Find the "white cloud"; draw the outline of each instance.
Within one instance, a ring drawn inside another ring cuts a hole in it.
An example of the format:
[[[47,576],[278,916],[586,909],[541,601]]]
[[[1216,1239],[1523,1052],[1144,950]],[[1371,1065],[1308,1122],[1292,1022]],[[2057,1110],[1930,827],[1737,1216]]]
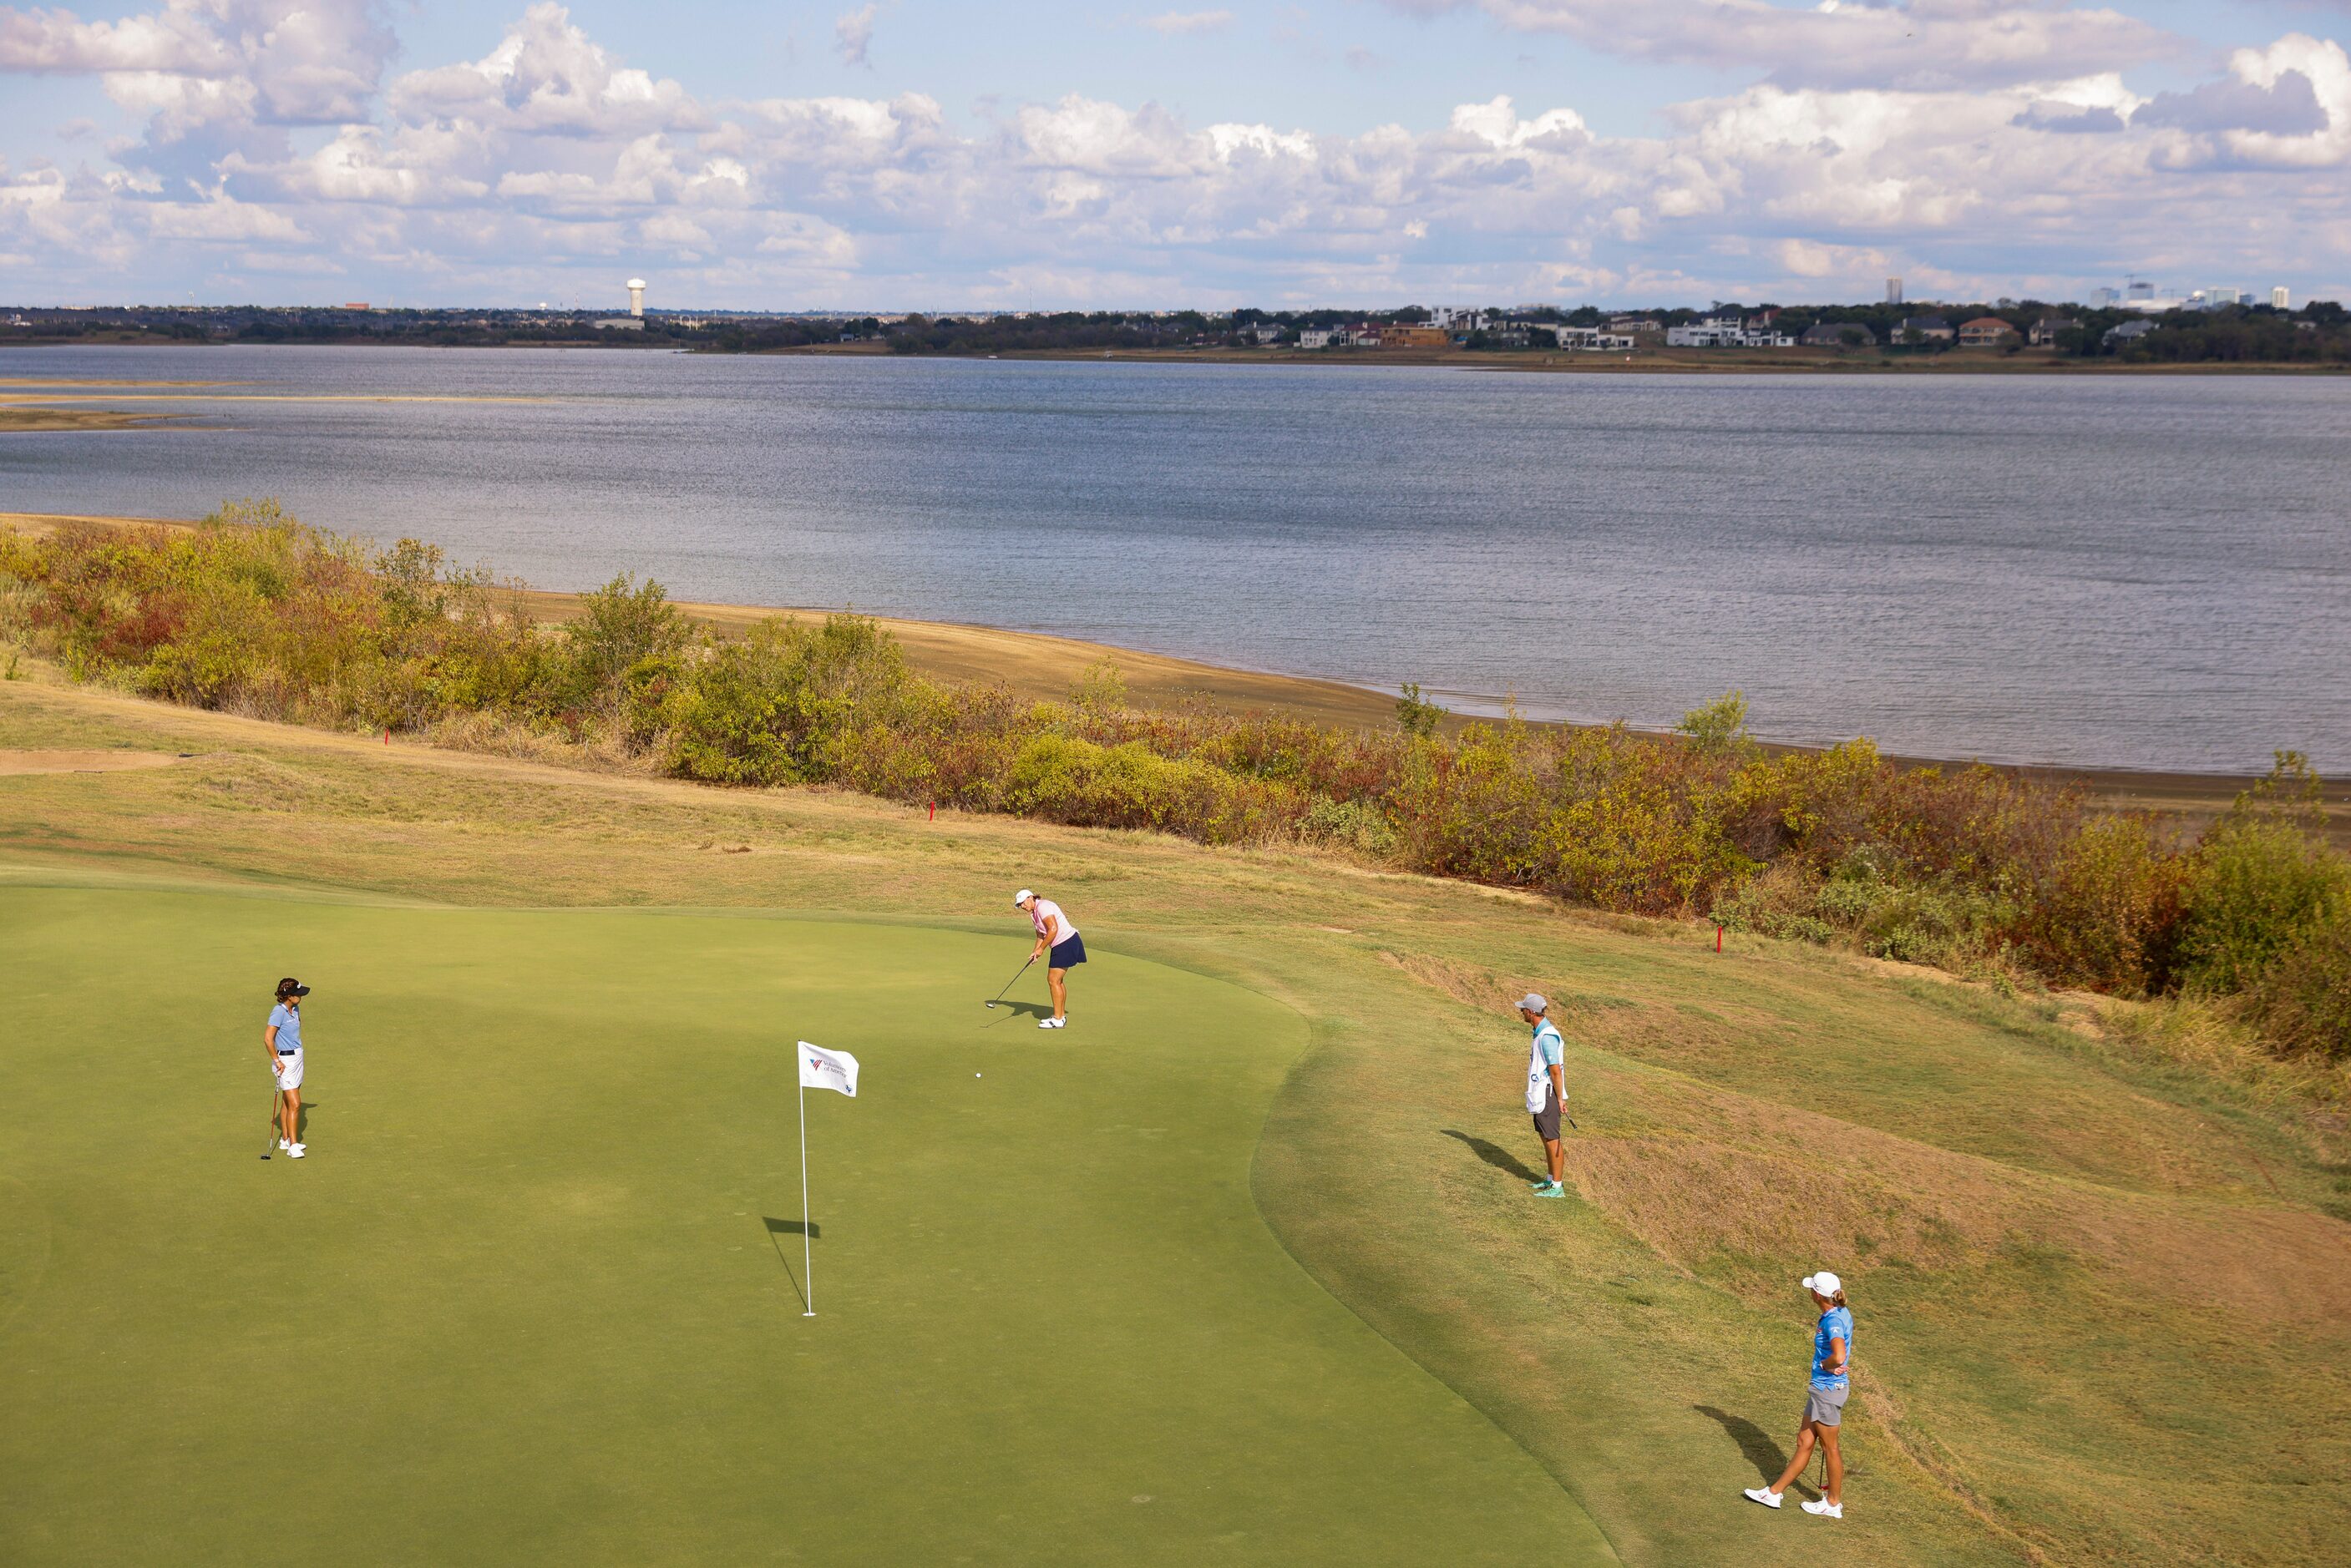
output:
[[[1636,7],[1613,0],[1387,0],[1393,8],[1424,15],[1473,6],[1514,31],[1562,34],[1604,53],[1664,63],[1764,71],[1779,85],[1920,89],[2017,82],[2045,75],[2055,61],[2075,70],[2120,67],[2185,52],[2167,32],[2113,9],[2057,0],[1911,0],[1907,5],[1824,0],[1811,9],[1795,9],[1766,0],[1646,0]]]
[[[2150,97],[2131,89],[2127,58],[2149,30],[2082,6],[1921,0],[1900,11],[1799,13],[1734,0],[1712,12],[1674,0],[1624,16],[1620,53],[1726,59],[1767,33],[1757,14],[1844,26],[1833,69],[1783,40],[1755,53],[1746,86],[1666,108],[1649,134],[1597,133],[1573,102],[1485,98],[1419,120],[1335,133],[1247,115],[1198,126],[1165,107],[1081,92],[1007,109],[967,130],[924,93],[712,101],[613,57],[557,4],[530,5],[484,57],[386,76],[375,10],[355,0],[178,0],[118,23],[87,23],[64,11],[0,11],[0,70],[91,73],[139,135],[75,148],[84,166],[0,162],[0,242],[16,294],[131,292],[183,276],[190,245],[287,277],[340,267],[357,290],[435,290],[450,301],[548,296],[550,274],[663,275],[664,298],[720,304],[1328,302],[1410,298],[1856,297],[1899,271],[1918,289],[2015,293],[2021,277],[2107,278],[2118,257],[2188,278],[2273,270],[2300,294],[2351,282],[2351,60],[2337,43],[2298,33],[2234,53],[2217,79]],[[1972,16],[1984,36],[1938,82],[1882,67],[1886,26],[1949,27]],[[1490,0],[1505,24],[1561,26],[1600,11],[1567,0]],[[2032,62],[2025,44],[2072,26],[2105,41]],[[866,45],[878,5],[845,16]]]
[[[1140,19],[1136,25],[1165,36],[1196,35],[1219,31],[1230,26],[1235,17],[1230,10],[1217,9],[1191,12],[1171,11]]]
[[[857,10],[841,15],[835,22],[836,51],[844,63],[855,67],[870,67],[869,52],[879,8],[878,3],[869,3]]]

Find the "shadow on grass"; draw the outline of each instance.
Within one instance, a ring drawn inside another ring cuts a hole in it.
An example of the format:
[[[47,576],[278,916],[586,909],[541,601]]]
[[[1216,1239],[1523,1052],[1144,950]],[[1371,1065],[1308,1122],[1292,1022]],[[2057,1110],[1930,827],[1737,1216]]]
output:
[[[1510,1174],[1524,1181],[1531,1182],[1537,1179],[1537,1173],[1513,1156],[1489,1141],[1453,1129],[1442,1129],[1444,1136],[1454,1138],[1467,1146],[1489,1166]]]
[[[821,1222],[810,1222],[804,1227],[802,1221],[763,1217],[771,1242],[804,1310],[810,1305],[802,1282],[791,1268],[782,1237],[805,1235],[810,1241],[821,1238]]]
[[[1771,1436],[1750,1420],[1707,1405],[1695,1405],[1692,1408],[1716,1421],[1739,1445],[1745,1457],[1756,1467],[1761,1480],[1767,1484],[1777,1480],[1788,1463],[1787,1452]],[[1809,1483],[1810,1466],[1806,1474],[1792,1484],[1792,1490],[1817,1494],[1817,1487]],[[1847,1464],[1847,1480],[1853,1477],[1854,1468]],[[1816,1449],[1815,1461],[1825,1464]]]
[[[984,1028],[993,1028],[1019,1018],[1042,1019],[1050,1016],[1051,1009],[1049,1003],[1017,1001],[999,1001],[988,1013]]]

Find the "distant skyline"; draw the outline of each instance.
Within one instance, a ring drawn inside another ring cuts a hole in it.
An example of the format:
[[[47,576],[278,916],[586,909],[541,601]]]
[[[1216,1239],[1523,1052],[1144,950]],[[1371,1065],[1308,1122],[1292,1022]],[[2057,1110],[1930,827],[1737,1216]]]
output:
[[[0,6],[0,302],[626,306],[626,279],[644,275],[653,307],[798,309],[1296,307],[1549,302],[1609,306],[1875,300],[1897,274],[1913,299],[2078,298],[2137,275],[2179,295],[2212,286],[2351,298],[2351,0],[1925,1],[1782,5],[1756,0],[1316,0],[1299,5],[952,5],[909,0],[800,5],[725,0],[466,7],[353,0],[166,0],[162,5]]]

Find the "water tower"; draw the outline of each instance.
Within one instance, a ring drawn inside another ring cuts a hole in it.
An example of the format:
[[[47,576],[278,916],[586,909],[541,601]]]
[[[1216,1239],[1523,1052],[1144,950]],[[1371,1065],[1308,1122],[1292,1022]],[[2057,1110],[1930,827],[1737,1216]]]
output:
[[[630,313],[632,317],[642,317],[644,313],[644,292],[647,286],[646,281],[641,277],[632,277],[626,284],[630,297]]]

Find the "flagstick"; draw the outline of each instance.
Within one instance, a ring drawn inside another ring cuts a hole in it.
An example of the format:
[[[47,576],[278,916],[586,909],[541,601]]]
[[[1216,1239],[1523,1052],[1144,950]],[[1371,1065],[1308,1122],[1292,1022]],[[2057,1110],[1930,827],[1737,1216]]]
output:
[[[798,1090],[801,1151],[801,1168],[803,1199],[804,1279],[806,1284],[808,1309],[802,1315],[813,1317],[812,1256],[809,1220],[810,1212],[806,1148],[805,1087],[804,1082]]]

